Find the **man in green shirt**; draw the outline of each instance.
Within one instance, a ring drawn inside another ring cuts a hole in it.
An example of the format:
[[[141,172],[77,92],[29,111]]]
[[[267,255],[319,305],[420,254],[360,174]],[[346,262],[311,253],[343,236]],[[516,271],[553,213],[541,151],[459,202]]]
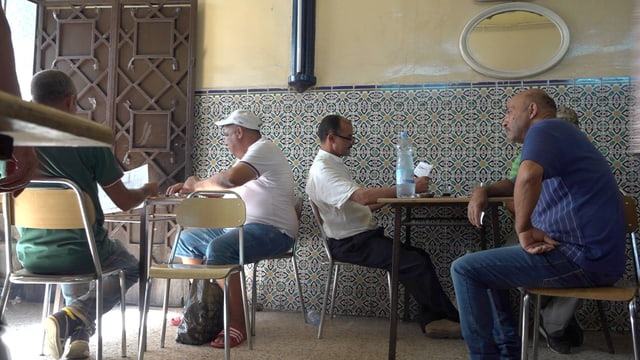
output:
[[[158,194],[158,186],[154,183],[148,183],[137,189],[127,189],[121,181],[123,174],[110,148],[102,147],[38,147],[36,151],[40,162],[39,175],[45,177],[60,177],[72,180],[90,197],[95,209],[96,219],[93,230],[103,272],[121,268],[125,274],[127,289],[138,281],[139,272],[137,259],[127,251],[123,244],[107,237],[107,231],[103,226],[104,216],[98,197],[98,184],[121,210],[128,210],[140,204],[148,197]],[[48,274],[61,274],[93,271],[93,264],[83,230],[46,230],[22,228],[20,241],[17,246],[18,257],[24,268],[35,273]],[[46,330],[45,353],[49,358],[60,359],[63,355],[68,359],[85,358],[89,356],[89,337],[92,333],[96,316],[95,289],[88,284],[62,285],[66,307],[45,319],[44,325]],[[46,70],[36,74],[32,79],[31,90],[33,101],[70,113],[76,113],[76,89],[70,77],[58,70]],[[106,312],[121,300],[118,276],[109,276],[103,280],[103,307]],[[70,337],[69,347],[63,352],[65,342]]]

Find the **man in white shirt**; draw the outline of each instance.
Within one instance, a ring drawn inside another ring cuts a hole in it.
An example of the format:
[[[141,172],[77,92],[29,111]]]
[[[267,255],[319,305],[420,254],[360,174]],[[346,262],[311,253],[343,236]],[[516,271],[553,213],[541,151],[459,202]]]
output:
[[[386,236],[383,229],[377,225],[371,212],[381,207],[377,202],[378,198],[396,196],[396,186],[366,188],[356,183],[344,163],[342,157],[349,155],[351,147],[355,144],[352,123],[347,119],[338,115],[329,115],[322,120],[318,129],[321,147],[310,169],[305,191],[316,205],[323,220],[323,228],[329,238],[329,246],[333,257],[337,260],[365,266],[389,270],[391,266],[392,239]],[[428,254],[420,249],[402,245],[400,252],[399,280],[420,306],[421,311],[419,321],[421,330],[433,338],[461,338],[458,313],[443,290]],[[416,182],[416,192],[427,192],[429,177],[417,177]]]
[[[176,184],[166,189],[169,195],[179,192],[185,194],[200,190],[211,190],[228,189],[237,192],[246,203],[246,220],[244,228],[244,263],[250,263],[286,252],[291,248],[298,229],[298,220],[295,210],[293,174],[290,165],[281,150],[271,141],[263,138],[260,132],[261,120],[250,112],[243,110],[236,110],[225,119],[216,123],[222,130],[225,143],[232,154],[238,159],[232,167],[205,179],[192,176],[183,183]],[[238,231],[226,229],[189,229],[183,231],[177,244],[176,255],[182,257],[183,263],[230,264],[238,262]],[[236,273],[232,278],[230,285],[231,319],[230,328],[231,346],[235,346],[246,338],[246,333],[239,278]],[[222,332],[211,342],[212,346],[220,348],[225,347]]]

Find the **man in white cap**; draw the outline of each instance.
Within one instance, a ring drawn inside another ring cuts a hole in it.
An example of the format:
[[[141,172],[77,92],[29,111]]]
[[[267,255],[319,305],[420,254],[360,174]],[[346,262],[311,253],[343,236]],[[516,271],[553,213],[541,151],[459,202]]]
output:
[[[230,189],[240,194],[246,205],[247,215],[244,231],[245,250],[244,255],[245,263],[251,263],[272,256],[284,253],[292,247],[294,237],[298,229],[298,222],[294,205],[294,184],[293,175],[290,165],[282,152],[273,142],[262,137],[260,130],[262,122],[258,117],[246,110],[236,110],[225,119],[216,123],[222,130],[224,141],[230,152],[238,159],[232,167],[205,179],[191,176],[183,183],[175,184],[167,189],[168,196],[175,193],[187,194],[197,190],[207,190]],[[238,262],[238,230],[218,229],[190,229],[183,231],[177,244],[176,255],[181,257],[184,263],[228,264]],[[230,288],[231,318],[230,329],[231,347],[241,343],[246,337],[246,333],[239,278],[237,274],[231,279]],[[215,347],[224,348],[224,339],[222,331],[210,344]]]

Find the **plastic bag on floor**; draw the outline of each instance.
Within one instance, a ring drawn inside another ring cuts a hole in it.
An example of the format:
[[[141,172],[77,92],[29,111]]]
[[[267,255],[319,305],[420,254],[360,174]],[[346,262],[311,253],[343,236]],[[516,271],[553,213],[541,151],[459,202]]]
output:
[[[223,328],[223,293],[221,288],[214,282],[207,280],[195,280],[191,285],[187,299],[183,311],[183,318],[177,330],[176,341],[183,344],[200,345],[211,341]]]

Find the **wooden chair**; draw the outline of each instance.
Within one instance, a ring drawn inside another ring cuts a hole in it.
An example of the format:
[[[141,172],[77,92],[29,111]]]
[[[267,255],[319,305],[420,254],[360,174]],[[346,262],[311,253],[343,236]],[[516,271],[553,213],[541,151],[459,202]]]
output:
[[[166,283],[163,301],[163,319],[160,348],[164,348],[164,342],[168,304],[168,297],[171,279],[224,279],[224,345],[225,343],[224,354],[226,360],[230,359],[229,321],[230,317],[229,300],[229,278],[231,274],[240,273],[241,287],[246,329],[250,329],[248,308],[246,296],[246,286],[244,270],[244,247],[243,228],[246,216],[246,211],[244,202],[237,193],[230,191],[199,191],[191,194],[176,207],[176,220],[178,227],[176,238],[177,242],[184,228],[239,228],[239,260],[238,264],[220,265],[195,265],[174,263],[176,247],[172,249],[168,262],[164,264],[150,264],[148,271],[148,278],[145,291],[145,297],[139,334],[146,334],[147,318],[149,308],[151,284],[153,278],[166,279]],[[144,336],[139,336],[138,359],[143,360],[146,345]],[[252,349],[251,336],[247,336],[248,347]]]
[[[126,357],[125,307],[125,293],[126,289],[124,273],[120,269],[107,272],[103,271],[101,265],[94,237],[92,226],[95,222],[95,214],[93,204],[89,196],[85,193],[72,181],[60,178],[33,179],[30,184],[44,187],[26,189],[15,199],[8,193],[3,193],[3,213],[4,213],[6,269],[4,284],[0,298],[1,314],[3,318],[12,283],[29,284],[45,284],[45,292],[43,306],[43,318],[49,317],[50,312],[51,284],[73,284],[86,283],[95,281],[96,302],[96,333],[97,341],[96,360],[102,359],[102,324],[103,306],[102,299],[103,287],[102,282],[104,277],[115,275],[119,276],[121,292],[121,308],[122,326],[121,353],[122,357]],[[17,267],[13,262],[13,254],[14,250],[11,233],[11,225],[27,228],[42,229],[84,229],[87,239],[90,252],[94,263],[95,271],[90,273],[55,275],[35,274]]]
[[[328,265],[327,280],[325,287],[319,324],[317,338],[321,340],[323,330],[324,320],[327,305],[328,295],[331,287],[331,304],[329,310],[330,317],[333,317],[333,306],[335,301],[335,297],[339,272],[343,266],[359,266],[354,264],[334,260],[328,244],[328,238],[325,233],[323,227],[324,222],[315,203],[310,200],[310,202],[316,223],[320,233],[326,257],[322,261],[322,263]],[[389,291],[389,298],[391,298],[391,276],[389,272],[386,272]],[[332,273],[333,275],[333,284],[332,281]]]
[[[292,248],[284,254],[278,255],[260,260],[254,263],[252,278],[252,290],[251,313],[251,335],[255,337],[255,316],[257,304],[257,287],[256,283],[257,277],[257,268],[260,262],[272,260],[285,259],[291,259],[293,270],[299,298],[301,304],[303,320],[306,322],[306,313],[303,294],[299,278],[299,274],[296,255],[297,243],[298,240],[296,235]],[[296,195],[295,200],[295,207],[298,220],[300,220],[303,203],[302,197]]]
[[[637,330],[637,304],[639,297],[639,284],[638,277],[640,273],[640,261],[636,236],[638,228],[638,219],[635,200],[629,196],[623,196],[625,220],[633,252],[634,277],[632,281],[622,281],[612,286],[602,287],[570,288],[529,288],[524,290],[521,331],[522,337],[522,360],[527,359],[528,355],[528,310],[528,305],[532,296],[534,304],[534,320],[532,342],[533,349],[532,357],[537,360],[537,351],[540,305],[540,296],[547,296],[568,297],[601,301],[623,301],[628,302],[629,313],[631,325],[631,332],[634,349],[634,359],[639,360],[640,356]],[[613,351],[610,335],[607,326],[602,327],[611,353]],[[602,324],[607,324],[602,310],[600,314]]]

